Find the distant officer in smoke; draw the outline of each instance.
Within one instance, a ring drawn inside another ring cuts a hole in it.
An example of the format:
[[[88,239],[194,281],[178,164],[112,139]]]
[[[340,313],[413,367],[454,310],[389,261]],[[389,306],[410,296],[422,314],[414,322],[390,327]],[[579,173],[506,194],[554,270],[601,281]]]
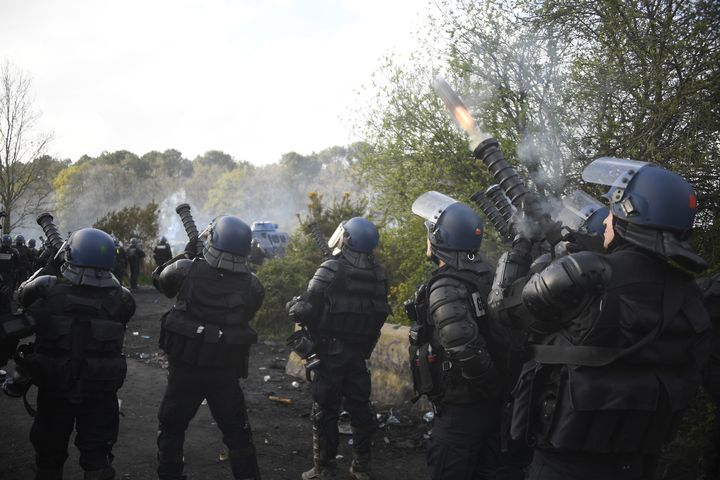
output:
[[[14,237],[14,245],[18,253],[16,280],[16,288],[29,277],[31,266],[32,268],[32,257],[27,246],[26,245],[24,235],[19,234]]]
[[[172,257],[172,251],[170,246],[167,241],[166,237],[162,236],[153,251],[153,257],[155,262],[158,267],[169,261]]]
[[[248,261],[256,268],[262,265],[266,257],[266,253],[264,249],[260,245],[257,239],[253,239],[251,243],[251,249]]]
[[[36,247],[36,240],[31,238],[28,242],[28,252],[31,263],[31,271],[34,272],[38,268],[40,268],[36,266],[39,255],[39,251]]]
[[[701,381],[701,367],[706,361],[709,348],[710,322],[699,290],[688,271],[702,272],[708,264],[694,252],[687,241],[693,226],[697,199],[691,186],[679,175],[649,163],[603,157],[591,163],[582,174],[586,181],[608,186],[609,213],[605,221],[604,241],[605,255],[586,251],[562,256],[540,271],[517,281],[504,303],[490,303],[493,308],[515,307],[514,323],[526,327],[533,359],[525,364],[516,388],[511,435],[534,445],[535,451],[529,474],[531,480],[585,479],[652,479],[661,449],[672,439],[684,411]],[[533,238],[524,238],[513,245],[517,257],[528,256]]]
[[[420,395],[426,395],[434,403],[435,419],[427,450],[427,461],[432,479],[523,479],[523,465],[513,468],[502,464],[500,434],[503,405],[512,385],[510,348],[497,333],[488,315],[486,301],[492,284],[492,272],[479,252],[483,234],[483,221],[472,208],[438,192],[431,191],[422,195],[413,203],[412,212],[426,220],[427,236],[427,255],[437,267],[428,281],[418,289],[413,302],[405,304],[412,322],[409,351],[415,391]]]
[[[142,263],[146,255],[140,246],[138,238],[134,237],[130,239],[130,245],[126,251],[130,272],[130,289],[138,289],[138,278]]]
[[[251,230],[247,224],[236,216],[219,216],[200,237],[205,239],[202,258],[186,250],[186,256],[193,259],[179,259],[164,268],[160,273],[155,286],[168,297],[177,297],[176,304],[163,318],[160,346],[167,354],[170,362],[167,388],[159,409],[158,460],[158,475],[161,480],[183,480],[183,446],[186,428],[205,398],[228,448],[230,464],[235,479],[259,479],[260,475],[243,393],[238,383],[238,378],[247,378],[250,346],[257,342],[257,335],[249,323],[263,302],[264,290],[259,280],[250,272],[246,259],[250,250]]]
[[[115,237],[113,237],[114,244],[115,260],[112,271],[115,276],[122,285],[124,285],[128,263],[127,253],[121,241]]]
[[[117,392],[124,382],[127,368],[122,349],[126,324],[135,312],[135,303],[129,292],[120,285],[110,272],[114,259],[112,238],[100,230],[86,228],[74,232],[59,254],[63,262],[58,274],[38,276],[22,285],[18,293],[19,302],[36,321],[36,337],[33,349],[21,358],[16,357],[17,371],[21,371],[38,386],[37,410],[29,437],[36,451],[37,480],[60,480],[66,459],[68,441],[75,428],[75,443],[80,452],[79,462],[84,471],[84,480],[110,480],[115,478],[115,472],[111,465],[113,458],[111,451],[118,435],[119,419]],[[10,383],[4,386],[7,392],[22,395],[15,390],[22,382]]]
[[[12,298],[15,287],[17,276],[17,267],[19,259],[19,253],[13,246],[13,240],[11,236],[6,234],[2,236],[0,244],[0,313],[11,313],[12,309]]]
[[[339,225],[328,243],[337,256],[324,262],[316,271],[304,294],[288,302],[288,312],[291,319],[305,327],[316,342],[317,356],[320,360],[319,366],[313,370],[312,392],[314,401],[312,413],[313,427],[313,457],[314,467],[302,475],[303,480],[335,478],[339,437],[337,424],[341,405],[350,413],[353,442],[353,456],[349,475],[356,480],[369,480],[371,476],[371,438],[376,428],[376,418],[370,403],[371,381],[366,361],[370,356],[380,335],[380,331],[389,312],[387,300],[388,289],[386,275],[372,254],[379,241],[378,228],[367,219],[355,217]]]

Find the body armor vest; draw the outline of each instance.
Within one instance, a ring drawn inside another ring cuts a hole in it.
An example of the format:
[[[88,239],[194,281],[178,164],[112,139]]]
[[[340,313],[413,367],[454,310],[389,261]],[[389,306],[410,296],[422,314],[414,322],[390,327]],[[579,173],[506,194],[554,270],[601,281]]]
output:
[[[338,338],[348,344],[358,346],[361,350],[372,349],[390,310],[387,300],[387,284],[385,272],[379,265],[374,264],[364,268],[356,267],[341,256],[337,261],[338,268],[333,279],[325,291],[325,304],[320,321],[312,333],[322,337]]]
[[[27,366],[35,384],[40,387],[79,401],[85,394],[97,392],[116,392],[123,384],[127,372],[126,360],[122,352],[127,317],[123,319],[122,287],[104,288],[76,286],[60,281],[43,297],[28,308],[36,323],[35,351],[26,358]]]
[[[685,409],[700,383],[699,367],[707,356],[709,321],[700,297],[690,278],[653,255],[632,246],[605,256],[612,268],[612,278],[602,294],[590,301],[585,309],[564,328],[545,338],[539,351],[541,360],[526,363],[516,388],[512,432],[514,438],[524,438],[539,448],[558,449],[591,453],[656,453],[670,440]]]
[[[252,274],[230,272],[210,267],[204,260],[196,259],[192,264],[177,297],[177,304],[164,316],[160,346],[172,360],[203,367],[236,368],[243,378],[247,378],[247,368],[250,345],[257,342],[257,333],[250,327],[249,322],[259,306],[259,301],[255,298],[251,286]]]
[[[473,316],[478,327],[478,332],[486,341],[491,355],[495,360],[498,349],[494,344],[494,336],[487,321],[479,321],[486,317],[485,302],[490,291],[492,279],[488,268],[478,268],[478,272],[456,270],[444,266],[436,272],[426,285],[419,288],[414,304],[416,320],[412,327],[409,354],[414,387],[418,396],[426,395],[434,404],[464,404],[478,402],[488,398],[488,391],[477,391],[469,381],[463,377],[460,367],[451,361],[440,341],[438,330],[428,317],[432,307],[429,303],[429,296],[433,283],[443,278],[449,277],[462,283],[468,289],[467,305],[468,311],[473,312]]]

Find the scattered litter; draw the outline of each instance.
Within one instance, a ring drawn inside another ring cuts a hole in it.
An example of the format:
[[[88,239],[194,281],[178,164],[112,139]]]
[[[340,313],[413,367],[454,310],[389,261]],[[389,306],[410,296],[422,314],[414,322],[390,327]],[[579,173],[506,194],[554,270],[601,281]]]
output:
[[[293,388],[298,389],[300,388],[300,383],[296,381],[293,381],[291,384]]]
[[[290,452],[292,453],[290,454],[292,454],[296,455],[300,453],[298,450],[294,450]]]
[[[427,423],[432,423],[434,419],[434,413],[433,411],[429,411],[423,415],[423,420]]]
[[[339,454],[336,455],[336,460],[341,460],[345,457],[343,455]]]
[[[351,446],[353,445],[353,440],[351,437],[348,441],[348,445]]]
[[[350,421],[350,414],[346,411],[341,411],[338,421],[338,432],[343,435],[351,435],[352,431]]]
[[[264,444],[269,444],[269,441],[266,437],[264,440]]]
[[[143,352],[142,352],[138,354],[138,358],[142,359],[146,359],[150,358],[150,354]]]
[[[431,431],[428,432],[424,434],[423,435],[423,439],[425,440],[429,440],[431,437]]]
[[[292,399],[289,398],[272,395],[271,395],[267,398],[271,401],[284,404],[287,405],[292,405],[293,403]]]
[[[202,400],[201,405],[205,405],[203,406],[207,405],[207,399],[203,399],[203,402]]]
[[[150,339],[151,337],[147,335],[142,335],[141,338],[146,339]]]
[[[386,436],[382,438],[384,439],[383,440],[385,444],[390,444],[390,441],[388,437]]]
[[[133,331],[132,334],[134,336],[138,336],[139,334],[139,332],[137,331]]]
[[[263,370],[267,370],[267,367],[263,366],[257,368],[262,371]]]
[[[263,377],[263,381],[266,382],[267,382],[271,380],[271,376],[267,375],[266,375]]]
[[[400,425],[401,423],[399,419],[395,416],[392,414],[392,410],[391,413],[388,417],[385,423],[388,425]]]
[[[221,452],[218,457],[218,461],[224,461],[228,460],[228,453],[224,452]]]

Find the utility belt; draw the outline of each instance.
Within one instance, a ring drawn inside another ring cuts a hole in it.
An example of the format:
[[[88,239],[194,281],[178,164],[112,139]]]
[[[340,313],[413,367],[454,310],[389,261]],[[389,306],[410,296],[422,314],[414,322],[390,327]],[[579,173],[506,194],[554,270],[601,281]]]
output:
[[[172,309],[163,316],[161,333],[159,345],[168,355],[171,361],[178,361],[186,364],[203,367],[233,368],[237,370],[241,378],[247,378],[250,346],[257,342],[257,334],[249,325],[223,326],[202,323],[185,317],[184,312]]]

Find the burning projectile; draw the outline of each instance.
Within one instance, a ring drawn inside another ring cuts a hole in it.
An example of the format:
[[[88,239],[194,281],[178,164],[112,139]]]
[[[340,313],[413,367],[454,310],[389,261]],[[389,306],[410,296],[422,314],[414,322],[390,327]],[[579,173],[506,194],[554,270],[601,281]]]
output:
[[[490,137],[490,135],[481,131],[477,128],[476,123],[469,110],[458,95],[441,75],[437,75],[433,83],[433,88],[441,99],[459,127],[468,135],[471,152],[474,151],[482,141]]]

